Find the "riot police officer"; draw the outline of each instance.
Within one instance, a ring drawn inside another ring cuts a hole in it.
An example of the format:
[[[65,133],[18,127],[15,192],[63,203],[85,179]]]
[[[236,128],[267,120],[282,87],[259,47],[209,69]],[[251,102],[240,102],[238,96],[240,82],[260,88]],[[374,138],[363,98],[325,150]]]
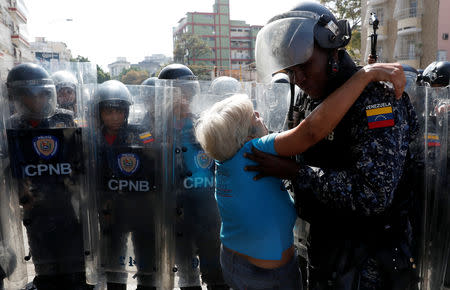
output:
[[[290,176],[293,184],[299,216],[310,222],[310,289],[352,289],[357,286],[361,289],[403,289],[415,283],[409,237],[404,234],[408,227],[408,217],[407,192],[402,191],[402,172],[408,159],[408,146],[416,130],[415,115],[407,95],[397,101],[393,97],[393,91],[381,83],[371,83],[328,137],[302,154],[303,161],[297,164],[298,171],[283,171],[283,162],[292,165],[292,161],[272,157],[258,152],[256,158],[260,161],[277,162],[276,170],[261,169],[265,175]],[[329,10],[316,2],[304,1],[289,11],[273,17],[259,33],[257,39],[256,59],[259,76],[264,79],[283,69],[289,74],[291,82],[295,83],[312,99],[320,101],[338,88],[358,70],[344,48],[350,40],[351,32],[347,20],[337,20]],[[387,102],[385,96],[391,96]]]
[[[126,289],[129,272],[137,279],[137,289],[156,289],[160,268],[157,250],[160,236],[157,232],[160,184],[159,173],[161,166],[154,136],[149,130],[149,124],[145,127],[141,125],[130,125],[128,121],[132,101],[130,93],[126,86],[117,80],[111,80],[100,84],[94,94],[93,132],[91,136],[95,154],[94,159],[96,171],[92,174],[94,178],[97,209],[100,221],[100,265],[102,272],[106,274],[107,289]],[[131,234],[132,248],[127,245],[128,235]],[[95,231],[96,225],[92,225]]]
[[[446,61],[432,62],[424,71],[422,78],[423,84],[431,87],[426,90],[426,96],[428,107],[428,128],[432,125],[433,131],[429,130],[426,135],[428,139],[426,143],[428,146],[428,152],[434,153],[429,159],[430,166],[434,169],[431,173],[434,183],[430,186],[434,191],[433,199],[436,201],[430,207],[433,214],[430,227],[432,232],[430,235],[432,250],[432,255],[430,259],[434,264],[430,266],[434,269],[433,273],[437,272],[431,282],[437,282],[436,287],[440,287],[441,277],[444,278],[444,287],[450,287],[450,267],[449,257],[442,257],[442,253],[448,253],[450,241],[448,236],[440,234],[442,227],[449,229],[448,217],[450,211],[449,196],[448,198],[450,171],[448,138],[449,136],[448,122],[450,103],[449,96],[450,62]],[[446,273],[438,271],[446,267]]]
[[[195,139],[193,128],[194,116],[190,111],[189,107],[200,88],[197,78],[188,67],[180,64],[172,64],[163,68],[158,76],[158,80],[165,80],[176,89],[173,107],[173,120],[168,122],[173,124],[173,131],[169,135],[173,136],[172,148],[174,167],[172,179],[174,183],[174,189],[176,196],[175,238],[175,262],[174,271],[179,278],[179,286],[183,289],[200,289],[199,272],[200,269],[202,281],[207,284],[208,289],[227,289],[222,276],[219,259],[220,251],[219,233],[220,229],[220,219],[214,195],[214,167],[213,160],[207,156]]]
[[[239,81],[234,78],[227,76],[220,76],[212,81],[210,88],[211,93],[217,95],[221,95],[237,93],[241,88]]]
[[[80,218],[80,200],[81,182],[83,170],[82,159],[81,131],[76,126],[73,120],[73,113],[67,110],[56,108],[56,93],[54,84],[47,71],[37,65],[26,63],[15,66],[8,74],[7,85],[10,101],[14,102],[16,113],[9,118],[7,126],[12,184],[10,194],[18,194],[18,198],[23,211],[23,223],[26,229],[31,256],[24,257],[26,261],[32,258],[36,275],[33,281],[35,289],[88,289],[85,277],[82,230]]]
[[[60,108],[72,111],[72,112],[76,113],[77,110],[76,105],[76,94],[78,82],[74,75],[67,71],[58,71],[52,74],[52,78],[56,88],[57,98],[57,103]]]

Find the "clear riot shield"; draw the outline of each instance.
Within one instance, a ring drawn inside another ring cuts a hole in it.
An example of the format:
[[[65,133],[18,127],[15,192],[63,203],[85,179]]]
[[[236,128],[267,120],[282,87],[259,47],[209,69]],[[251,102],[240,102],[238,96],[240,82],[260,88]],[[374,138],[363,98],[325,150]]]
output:
[[[101,101],[96,94],[97,88],[91,88],[93,97],[90,102],[89,125],[89,164],[89,183],[90,201],[89,212],[90,222],[85,232],[89,234],[88,247],[92,253],[89,272],[94,280],[96,272],[99,277],[95,283],[106,282],[110,287],[113,283],[117,289],[126,289],[127,285],[139,285],[147,287],[160,287],[165,288],[163,282],[165,267],[162,263],[165,253],[162,241],[165,237],[164,233],[163,176],[165,168],[162,163],[162,124],[155,102],[154,90],[147,86],[127,86],[131,96],[131,106],[118,105],[113,95],[107,96]],[[143,112],[148,113],[148,118],[144,119]],[[112,115],[115,121],[110,122]]]
[[[78,101],[87,99],[86,93],[87,93],[83,86],[88,85],[95,85],[97,82],[97,68],[95,64],[90,62],[78,62],[56,61],[53,60],[49,62],[39,62],[50,74],[55,84],[57,95],[57,106],[60,108],[70,110],[75,114],[74,119],[78,127],[87,127],[87,121],[81,117],[86,113],[87,105],[85,102],[80,102]]]
[[[27,249],[26,254],[20,257],[20,261],[29,261],[29,268],[34,270],[34,283],[44,289],[50,285],[63,288],[68,284],[85,286],[85,268],[82,229],[81,204],[80,198],[85,172],[83,162],[82,129],[76,126],[72,113],[55,107],[56,93],[53,84],[48,78],[28,81],[22,81],[11,86],[10,98],[14,103],[5,118],[9,159],[9,165],[5,171],[6,177],[9,181],[7,194],[14,202],[9,203],[10,208],[23,212],[19,222],[23,225],[19,230],[24,237]]]
[[[17,195],[13,195],[10,187],[11,183],[6,173],[8,172],[9,159],[6,136],[4,133],[5,126],[3,116],[8,114],[7,105],[3,96],[7,94],[5,89],[0,86],[0,169],[0,193],[0,251],[0,289],[20,289],[27,283],[27,274],[25,260],[23,259],[25,256],[23,236],[19,209]]]
[[[220,251],[220,218],[214,195],[214,161],[207,156],[195,139],[194,130],[194,123],[200,112],[225,96],[216,96],[209,93],[209,82],[174,80],[161,85],[173,88],[173,98],[165,100],[171,109],[167,113],[167,149],[170,169],[168,194],[172,194],[170,201],[174,207],[172,215],[168,217],[169,225],[172,229],[173,244],[170,250],[173,254],[172,259],[172,270],[174,283],[173,287],[183,287],[200,286],[203,281],[210,288],[224,284],[219,261]]]
[[[449,94],[448,88],[438,88],[426,87],[417,89],[425,92],[423,120],[424,122],[423,129],[424,133],[423,137],[424,153],[424,187],[423,232],[423,241],[421,273],[422,273],[422,289],[441,289],[443,285],[450,245],[450,200],[448,182],[448,154],[448,114],[437,114],[436,110],[439,103],[448,102]]]
[[[279,132],[283,130],[283,128],[289,108],[291,95],[290,88],[290,84],[283,83],[263,84],[258,83],[253,86],[254,94],[253,92],[255,110],[259,112],[270,132]]]

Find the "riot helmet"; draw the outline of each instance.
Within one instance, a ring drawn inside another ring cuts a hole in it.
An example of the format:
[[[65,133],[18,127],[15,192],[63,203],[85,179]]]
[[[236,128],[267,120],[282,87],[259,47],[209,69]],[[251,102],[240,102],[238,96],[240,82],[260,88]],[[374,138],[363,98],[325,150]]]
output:
[[[169,64],[161,70],[158,76],[158,79],[163,80],[172,80],[172,86],[180,88],[180,92],[183,97],[190,99],[194,96],[200,92],[200,86],[198,82],[198,78],[194,74],[188,67],[182,64]]]
[[[241,88],[239,81],[234,78],[227,76],[220,76],[212,81],[210,88],[210,91],[212,94],[224,96],[223,95],[233,94],[239,92]]]
[[[29,63],[25,63],[16,66],[8,73],[7,80],[7,87],[10,100],[13,101],[17,113],[27,119],[40,120],[51,116],[54,114],[56,107],[56,92],[54,83],[46,70],[35,64]]]
[[[65,109],[75,111],[76,99],[77,86],[78,82],[75,76],[71,73],[67,71],[57,71],[51,75],[54,82],[56,88],[57,96],[57,102],[59,107]]]
[[[414,68],[411,66],[404,64],[402,64],[403,69],[406,79],[406,83],[404,91],[408,93],[408,95],[411,95],[416,85],[417,75],[418,77],[418,71]]]
[[[155,86],[155,83],[158,78],[156,77],[151,77],[149,78],[148,78],[141,83],[141,85],[151,86]]]
[[[289,11],[273,17],[261,30],[257,35],[256,46],[256,62],[259,78],[263,81],[268,81],[272,74],[295,65],[302,64],[308,61],[313,53],[315,43],[320,47],[324,49],[336,49],[344,47],[349,43],[351,36],[351,29],[347,20],[337,20],[333,14],[324,6],[319,3],[311,1],[303,1]]]
[[[126,86],[122,83],[116,80],[109,80],[99,85],[94,95],[95,104],[99,105],[98,106],[98,111],[100,119],[102,126],[104,122],[101,118],[102,111],[109,109],[113,109],[118,110],[124,112],[125,116],[124,121],[122,125],[126,124],[128,117],[129,113],[129,109],[132,103],[131,100],[131,95],[129,91]]]
[[[425,70],[423,74],[423,81],[427,83],[431,86],[444,87],[449,85],[450,73],[450,62],[446,61],[440,61],[438,62],[434,62],[429,65]]]

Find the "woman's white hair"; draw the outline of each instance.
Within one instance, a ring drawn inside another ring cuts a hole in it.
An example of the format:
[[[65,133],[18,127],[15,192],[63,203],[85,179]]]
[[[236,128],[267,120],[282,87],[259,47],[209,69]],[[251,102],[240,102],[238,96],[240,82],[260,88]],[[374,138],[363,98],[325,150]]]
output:
[[[243,94],[235,94],[215,104],[211,108],[203,112],[196,123],[195,128],[196,138],[207,155],[218,161],[224,161],[233,157],[240,148],[244,145],[252,131],[253,105],[247,95]]]

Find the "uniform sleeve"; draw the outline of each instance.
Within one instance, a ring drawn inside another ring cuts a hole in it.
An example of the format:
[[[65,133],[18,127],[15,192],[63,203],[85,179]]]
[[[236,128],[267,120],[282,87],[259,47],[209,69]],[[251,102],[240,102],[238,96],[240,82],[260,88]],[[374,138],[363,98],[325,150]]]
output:
[[[275,138],[278,134],[279,133],[273,133],[268,135],[267,135],[257,139],[252,140],[254,147],[261,151],[274,155],[278,155],[275,150],[274,144]]]
[[[395,100],[392,90],[380,84],[376,85],[370,84],[346,116],[346,124],[351,127],[347,137],[350,148],[351,165],[343,169],[315,168],[304,165],[300,169],[297,177],[294,181],[297,195],[303,192],[313,193],[315,199],[327,208],[350,211],[358,215],[374,215],[383,213],[392,203],[394,193],[402,175],[409,144],[414,132],[417,128],[416,117],[407,95],[403,96],[400,100]],[[389,126],[390,122],[378,123],[378,127],[370,123],[378,119],[368,117],[367,110],[378,107],[392,107],[393,126]]]

